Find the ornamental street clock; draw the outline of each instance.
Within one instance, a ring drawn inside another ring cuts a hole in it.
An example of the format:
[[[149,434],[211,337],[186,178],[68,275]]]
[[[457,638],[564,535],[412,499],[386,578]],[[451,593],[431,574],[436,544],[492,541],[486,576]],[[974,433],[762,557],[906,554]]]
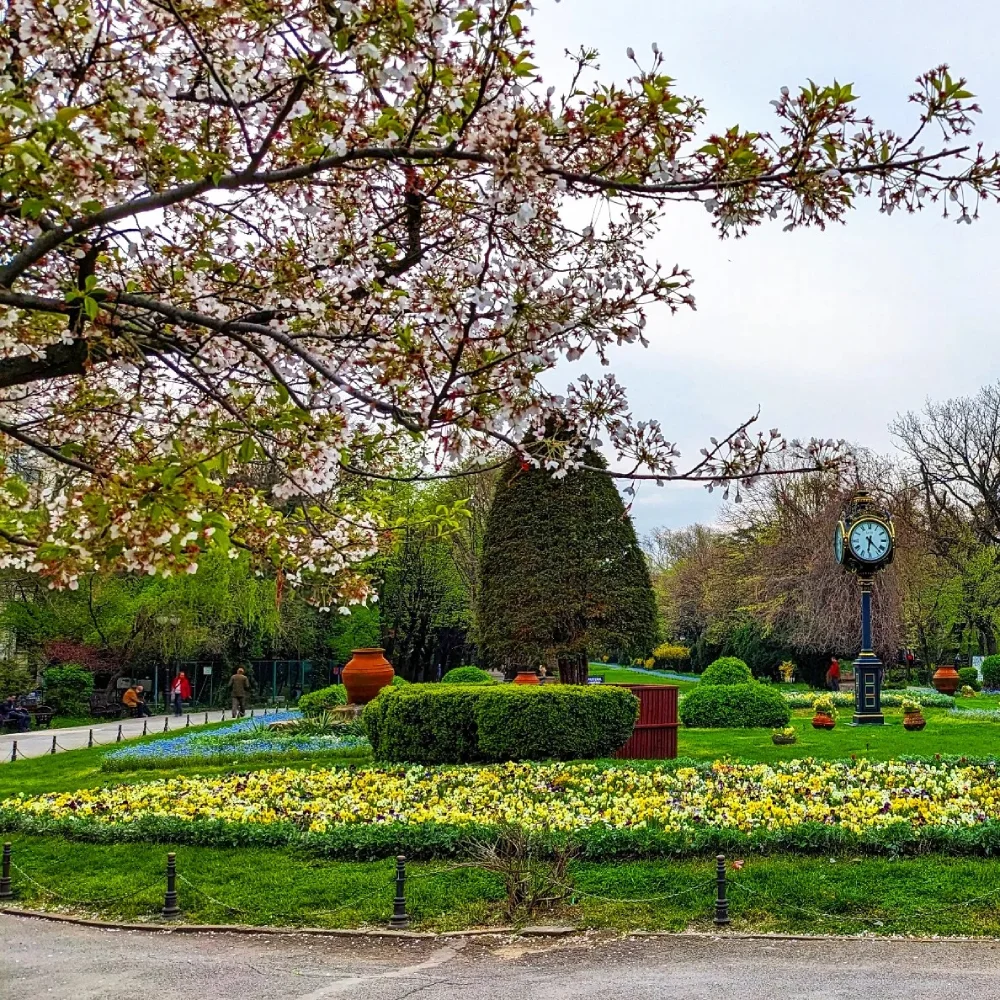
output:
[[[855,685],[855,712],[852,724],[885,724],[881,709],[881,682],[883,665],[872,649],[871,608],[874,575],[889,565],[893,560],[895,533],[890,513],[879,505],[869,491],[857,490],[847,505],[834,530],[833,548],[836,561],[858,577],[862,596],[861,614],[862,648],[854,663]]]

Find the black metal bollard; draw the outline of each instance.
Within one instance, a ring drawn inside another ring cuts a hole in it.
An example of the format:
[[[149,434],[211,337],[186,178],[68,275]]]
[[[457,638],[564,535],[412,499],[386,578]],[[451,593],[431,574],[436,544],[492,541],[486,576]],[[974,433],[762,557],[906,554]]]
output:
[[[161,914],[165,919],[173,919],[180,915],[181,911],[178,902],[176,887],[176,868],[175,853],[171,852],[167,854],[167,867],[166,871],[167,885],[164,903]]]
[[[186,728],[190,727],[191,723],[191,719],[190,714],[189,712],[186,717],[186,719],[185,728]]]
[[[163,732],[165,733],[169,731],[169,716],[167,716],[166,718],[165,716],[164,727]]]
[[[12,743],[12,749],[11,762],[17,761],[17,747],[18,745],[15,739]]]
[[[57,751],[56,736],[52,736],[52,743],[50,751],[50,755],[55,755]]]
[[[116,742],[121,742],[123,738],[122,728],[122,724],[119,724],[118,733],[117,732]]]
[[[224,709],[221,714],[220,721],[220,722],[225,720],[226,714]]]
[[[13,893],[11,889],[11,880],[10,876],[11,860],[11,843],[7,842],[3,844],[2,859],[2,864],[0,864],[0,899],[9,899],[13,898]]]
[[[146,736],[148,734],[146,717],[144,717],[142,736]]]
[[[405,881],[406,876],[405,867],[406,857],[400,854],[396,859],[395,892],[393,914],[389,923],[391,929],[406,929],[409,925],[410,921],[406,912]]]
[[[88,749],[94,747],[93,729],[89,730],[88,745]]]
[[[209,721],[209,717],[207,711],[205,714],[204,720],[204,724],[208,725]]]
[[[255,709],[251,708],[250,717],[252,720],[254,717],[254,710]]]
[[[727,895],[727,877],[725,856],[721,854],[716,857],[717,865],[716,874],[717,894],[716,898],[714,922],[716,926],[724,926],[730,924]]]

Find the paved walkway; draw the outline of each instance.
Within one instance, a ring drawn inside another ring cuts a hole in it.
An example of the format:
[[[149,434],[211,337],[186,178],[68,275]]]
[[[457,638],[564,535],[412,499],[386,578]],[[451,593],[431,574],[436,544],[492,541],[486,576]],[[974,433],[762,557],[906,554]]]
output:
[[[11,761],[13,745],[16,740],[18,757],[37,757],[51,752],[53,736],[57,744],[57,752],[88,747],[91,731],[95,744],[112,744],[116,741],[120,724],[124,741],[143,736],[143,719],[127,719],[122,721],[104,722],[95,721],[92,726],[58,729],[40,729],[25,733],[0,735],[0,763]],[[148,735],[167,731],[178,731],[186,727],[188,716],[156,715],[145,720]],[[218,722],[224,718],[232,718],[228,712],[216,711],[207,713],[209,722]],[[190,715],[191,727],[205,723],[206,713],[198,712]],[[260,715],[263,710],[258,710],[255,714]]]
[[[875,939],[795,941],[678,936],[620,940],[593,936],[556,940],[450,938],[431,942],[380,942],[376,940],[254,935],[112,932],[0,915],[0,997],[18,1000],[123,1000],[151,996],[180,1000],[320,1000],[343,997],[353,1000],[509,1000],[510,996],[540,1000],[775,1000],[995,1000],[1000,969],[1000,942],[920,942]]]

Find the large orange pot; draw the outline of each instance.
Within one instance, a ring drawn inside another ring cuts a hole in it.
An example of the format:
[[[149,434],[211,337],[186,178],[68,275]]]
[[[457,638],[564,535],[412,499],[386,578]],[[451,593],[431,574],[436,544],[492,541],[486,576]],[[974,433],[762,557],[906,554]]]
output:
[[[939,666],[932,678],[932,684],[940,693],[953,696],[960,686],[960,678],[956,669],[952,666]]]
[[[530,685],[536,685],[540,683],[539,677],[535,671],[530,670],[521,671],[514,677],[513,684]]]
[[[352,658],[344,667],[342,673],[342,682],[347,689],[348,703],[359,705],[368,703],[376,697],[381,690],[391,684],[394,676],[394,670],[384,656],[384,648],[364,648],[352,651]]]

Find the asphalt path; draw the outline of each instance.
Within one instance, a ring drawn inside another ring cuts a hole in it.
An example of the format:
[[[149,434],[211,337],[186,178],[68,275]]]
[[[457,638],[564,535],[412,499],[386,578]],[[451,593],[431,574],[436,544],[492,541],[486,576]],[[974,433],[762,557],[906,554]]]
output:
[[[775,1000],[915,1000],[992,1000],[999,995],[1000,942],[920,942],[870,939],[800,941],[674,936],[622,939],[588,936],[567,939],[451,938],[414,942],[218,933],[196,935],[103,930],[0,915],[0,997],[23,1000],[129,1000],[142,995],[180,1000],[321,1000],[343,996],[356,1000],[512,1000],[673,1000]]]
[[[116,742],[120,724],[122,731],[122,740],[129,740],[143,736],[144,722],[148,735],[178,731],[186,727],[188,716],[156,715],[146,719],[129,719],[111,722],[96,722],[92,725],[71,728],[33,730],[27,733],[0,734],[0,763],[9,762],[12,756],[13,744],[17,743],[17,758],[42,756],[51,752],[54,737],[58,752],[88,747],[91,732],[96,744],[108,745]],[[232,718],[228,712],[215,711],[207,713],[208,722],[218,722],[224,718]],[[206,712],[195,712],[190,714],[190,726],[205,724]],[[256,710],[256,715],[260,715],[262,710]]]

